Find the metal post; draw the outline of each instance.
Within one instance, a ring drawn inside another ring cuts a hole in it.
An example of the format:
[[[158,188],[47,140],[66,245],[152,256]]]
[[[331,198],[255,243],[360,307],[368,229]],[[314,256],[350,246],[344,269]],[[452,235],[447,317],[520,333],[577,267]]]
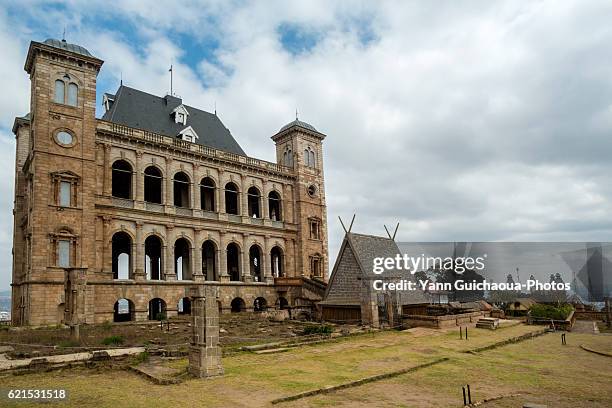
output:
[[[467,387],[468,395],[468,403],[471,404],[472,404],[471,395],[470,389],[470,385],[468,383]]]
[[[460,328],[460,339],[463,339],[463,333],[461,325]]]
[[[466,392],[465,387],[462,387],[463,394],[463,398],[464,406],[467,405],[466,394]]]
[[[465,339],[468,340],[468,328],[466,325],[465,335]]]

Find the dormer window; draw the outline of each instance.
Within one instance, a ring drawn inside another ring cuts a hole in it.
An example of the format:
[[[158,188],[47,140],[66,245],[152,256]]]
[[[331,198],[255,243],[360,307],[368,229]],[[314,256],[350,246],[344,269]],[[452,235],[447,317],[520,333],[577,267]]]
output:
[[[185,106],[181,104],[181,105],[177,106],[172,112],[172,114],[174,117],[175,123],[178,123],[183,125],[187,125],[187,118],[189,114],[189,113],[185,107]]]
[[[180,131],[178,136],[184,141],[195,143],[199,137],[195,131],[191,126],[189,126],[184,129]]]

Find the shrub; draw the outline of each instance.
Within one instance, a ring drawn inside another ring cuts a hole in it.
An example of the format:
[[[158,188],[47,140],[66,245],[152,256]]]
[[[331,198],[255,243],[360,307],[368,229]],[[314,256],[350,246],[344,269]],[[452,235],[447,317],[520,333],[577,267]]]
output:
[[[115,335],[113,336],[107,337],[102,340],[102,344],[107,345],[119,345],[123,344],[124,340],[123,336]]]
[[[143,363],[148,361],[150,356],[148,352],[146,351],[140,353],[134,357],[133,362],[134,364],[138,364]]]
[[[304,335],[319,334],[324,334],[328,335],[332,333],[335,329],[330,325],[308,325],[304,327],[303,332]]]
[[[536,318],[540,318],[558,320],[565,320],[574,309],[571,305],[565,304],[558,306],[547,305],[541,304],[536,304],[530,307],[530,316]]]

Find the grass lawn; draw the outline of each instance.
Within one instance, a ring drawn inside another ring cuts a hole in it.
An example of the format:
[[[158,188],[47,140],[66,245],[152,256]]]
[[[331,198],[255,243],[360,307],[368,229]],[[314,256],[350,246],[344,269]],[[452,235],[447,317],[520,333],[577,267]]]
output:
[[[272,399],[324,386],[332,385],[423,363],[441,357],[451,357],[450,361],[412,373],[330,394],[278,405],[282,407],[329,406],[461,406],[461,384],[471,384],[474,399],[519,392],[526,393],[525,401],[556,401],[552,406],[586,406],[575,401],[593,400],[588,406],[612,406],[612,359],[588,353],[578,348],[580,343],[602,350],[611,348],[612,336],[568,334],[568,346],[561,346],[558,334],[550,334],[475,355],[460,352],[541,328],[521,325],[494,331],[471,328],[469,341],[459,339],[458,331],[448,332],[418,329],[412,332],[383,332],[338,340],[333,342],[302,347],[284,353],[264,355],[241,353],[223,358],[226,374],[222,377],[204,380],[189,380],[178,385],[157,386],[131,372],[79,369],[1,378],[2,388],[67,388],[70,395],[67,406],[118,407],[122,406],[145,407],[225,407],[229,406],[248,407],[267,406]],[[186,366],[185,359],[168,363],[176,367]],[[510,405],[485,405],[490,406],[518,406],[518,401],[501,401]],[[20,402],[12,406],[22,407],[39,405]]]

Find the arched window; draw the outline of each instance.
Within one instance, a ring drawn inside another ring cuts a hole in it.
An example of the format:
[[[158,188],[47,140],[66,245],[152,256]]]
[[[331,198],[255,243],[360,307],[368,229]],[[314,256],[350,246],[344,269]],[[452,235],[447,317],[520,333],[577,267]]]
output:
[[[133,302],[129,299],[121,298],[114,304],[114,316],[113,321],[116,322],[135,321],[135,307]]]
[[[189,242],[184,238],[179,238],[175,243],[175,271],[177,280],[192,280],[191,266],[190,255],[191,250]]]
[[[190,208],[190,180],[188,176],[183,172],[179,172],[174,175],[174,206],[179,207]]]
[[[65,83],[61,80],[56,80],[55,83],[54,101],[57,103],[63,104],[65,99]]]
[[[226,184],[225,189],[225,213],[230,214],[238,215],[239,211],[238,188],[234,183],[231,182]]]
[[[261,218],[260,206],[260,202],[261,196],[259,190],[254,186],[249,188],[247,193],[248,209],[248,213],[249,217],[256,218]]]
[[[227,247],[227,271],[230,277],[230,281],[240,281],[240,250],[238,246],[234,243],[230,243]]]
[[[271,191],[268,196],[269,205],[269,218],[273,221],[282,221],[281,204],[281,200],[279,194],[275,191]]]
[[[202,248],[202,272],[206,281],[217,281],[218,277],[216,267],[216,246],[212,240],[208,240],[203,243]]]
[[[158,204],[162,204],[162,184],[163,179],[162,175],[160,171],[156,166],[150,166],[145,169],[144,174],[144,198],[146,202],[154,203]]]
[[[252,245],[249,251],[249,255],[250,273],[254,281],[258,282],[262,282],[262,268],[261,249],[256,245]]]
[[[63,80],[57,79],[54,84],[54,102],[61,104],[64,104],[72,106],[78,106],[78,86],[75,82],[70,82],[71,80],[70,76],[66,74],[63,78]]]
[[[200,186],[201,204],[201,209],[205,211],[215,211],[215,182],[211,178],[207,177],[201,180]]]
[[[309,147],[304,151],[304,162],[305,166],[314,168],[316,166],[315,159],[315,154],[313,150]]]
[[[149,301],[148,312],[148,320],[157,320],[161,321],[166,319],[166,307],[167,309],[166,303],[163,299],[155,298]]]
[[[278,246],[274,246],[271,251],[270,256],[271,265],[271,269],[273,277],[284,277],[283,264],[283,257],[282,250]]]
[[[283,156],[284,161],[284,165],[291,167],[293,166],[293,153],[291,149],[289,148],[287,148],[284,153]]]
[[[78,86],[74,83],[69,83],[68,86],[68,93],[67,104],[73,106],[77,106],[78,96]]]
[[[161,240],[156,236],[152,235],[147,237],[145,241],[145,269],[146,279],[151,280],[162,280],[161,256],[162,250],[162,245]]]
[[[112,166],[112,196],[115,197],[127,199],[131,199],[132,189],[132,167],[126,160],[116,160]]]
[[[132,279],[132,255],[131,257],[132,249],[132,241],[130,236],[125,232],[121,231],[114,234],[112,238],[112,267],[114,279]]]

